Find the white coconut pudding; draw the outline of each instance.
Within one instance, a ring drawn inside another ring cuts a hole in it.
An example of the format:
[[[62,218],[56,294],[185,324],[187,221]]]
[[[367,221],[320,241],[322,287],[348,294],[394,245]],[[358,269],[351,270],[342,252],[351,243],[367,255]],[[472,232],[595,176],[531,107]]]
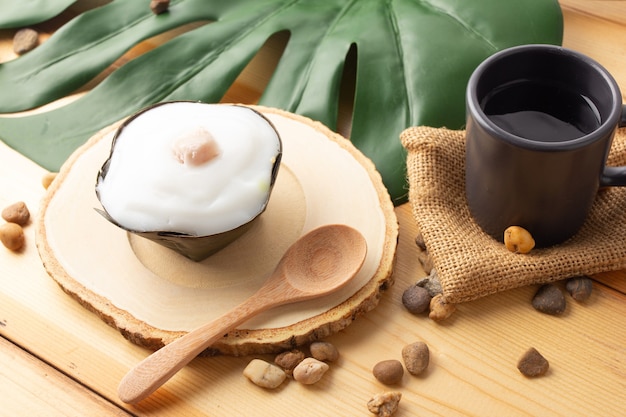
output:
[[[203,237],[221,235],[239,228],[255,219],[266,207],[278,170],[282,149],[280,137],[270,122],[258,112],[245,106],[188,102],[168,102],[158,104],[140,112],[126,121],[119,129],[114,139],[110,156],[103,166],[97,181],[96,192],[108,219],[124,229],[144,235],[156,234],[155,240],[163,241],[165,237]],[[203,242],[186,242],[194,247]],[[178,250],[180,243],[175,243],[172,248]]]

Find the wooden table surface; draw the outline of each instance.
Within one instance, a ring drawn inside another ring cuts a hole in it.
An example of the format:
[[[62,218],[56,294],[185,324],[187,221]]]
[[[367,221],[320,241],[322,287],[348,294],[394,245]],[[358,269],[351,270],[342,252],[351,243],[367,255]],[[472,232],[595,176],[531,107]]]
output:
[[[124,415],[177,416],[216,416],[237,415],[310,416],[369,415],[366,404],[370,397],[384,390],[398,390],[403,396],[396,416],[622,416],[626,402],[626,274],[619,272],[598,275],[591,299],[584,303],[570,302],[564,315],[557,317],[537,313],[529,304],[536,287],[521,288],[460,305],[453,318],[438,324],[425,317],[410,315],[401,304],[402,291],[424,274],[417,259],[414,240],[416,231],[408,204],[395,209],[400,222],[400,234],[394,286],[385,293],[378,307],[339,333],[327,339],[338,347],[341,357],[319,383],[308,387],[292,381],[271,392],[252,385],[241,373],[251,357],[197,358],[150,398],[134,407],[119,402],[115,388],[125,373],[150,352],[133,345],[61,291],[45,271],[36,252],[33,225],[26,227],[27,242],[25,251],[16,254],[0,247],[0,416],[95,416]],[[626,1],[562,0],[565,22],[564,45],[590,55],[608,68],[626,93]],[[23,199],[35,214],[44,191],[40,182],[46,171],[0,143],[0,208]],[[401,359],[401,346],[416,341],[425,341],[431,349],[431,362],[426,374],[419,377],[405,375],[400,385],[384,387],[371,374],[372,365],[384,359]],[[528,379],[516,370],[517,359],[532,345],[550,361],[550,372],[542,378]],[[259,93],[242,80],[225,100],[254,102]]]

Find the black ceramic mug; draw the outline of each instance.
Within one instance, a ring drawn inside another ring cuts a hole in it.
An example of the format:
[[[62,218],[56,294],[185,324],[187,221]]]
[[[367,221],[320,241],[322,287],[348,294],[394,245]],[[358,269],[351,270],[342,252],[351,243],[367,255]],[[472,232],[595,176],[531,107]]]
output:
[[[532,234],[539,248],[561,243],[575,234],[583,224],[600,187],[626,185],[626,167],[606,167],[605,163],[617,126],[626,126],[626,112],[618,85],[606,69],[590,58],[574,51],[551,45],[525,45],[507,49],[492,55],[479,65],[470,78],[467,90],[466,159],[466,195],[471,215],[485,232],[502,242],[504,230],[510,226],[521,226]]]

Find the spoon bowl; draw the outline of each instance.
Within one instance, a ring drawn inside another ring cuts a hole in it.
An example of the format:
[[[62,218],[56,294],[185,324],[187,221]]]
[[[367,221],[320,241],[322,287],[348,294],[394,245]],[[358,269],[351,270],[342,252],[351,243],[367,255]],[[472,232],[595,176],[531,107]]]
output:
[[[357,230],[345,225],[326,225],[313,230],[301,237],[287,250],[270,276],[258,291],[245,301],[219,318],[188,333],[150,355],[128,372],[118,387],[118,397],[126,403],[136,403],[147,397],[162,385],[194,358],[226,333],[255,315],[277,306],[322,296],[337,290],[347,284],[361,270],[367,251],[366,239]]]
[[[365,240],[361,233],[351,227],[343,225],[327,225],[313,230],[302,237],[291,246],[280,260],[274,272],[265,285],[269,286],[272,280],[285,294],[289,293],[290,301],[299,301],[311,297],[316,297],[334,291],[347,283],[359,270],[364,260],[367,249]],[[302,297],[297,300],[292,297]]]

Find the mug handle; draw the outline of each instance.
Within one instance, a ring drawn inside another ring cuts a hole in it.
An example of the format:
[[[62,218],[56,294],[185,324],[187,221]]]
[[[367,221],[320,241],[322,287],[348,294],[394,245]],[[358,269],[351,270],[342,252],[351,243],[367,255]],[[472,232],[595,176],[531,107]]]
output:
[[[626,166],[621,166],[619,167],[605,167],[600,179],[600,187],[619,186],[626,186]],[[626,127],[626,105],[623,105],[622,108],[621,119],[620,117],[619,127]]]

